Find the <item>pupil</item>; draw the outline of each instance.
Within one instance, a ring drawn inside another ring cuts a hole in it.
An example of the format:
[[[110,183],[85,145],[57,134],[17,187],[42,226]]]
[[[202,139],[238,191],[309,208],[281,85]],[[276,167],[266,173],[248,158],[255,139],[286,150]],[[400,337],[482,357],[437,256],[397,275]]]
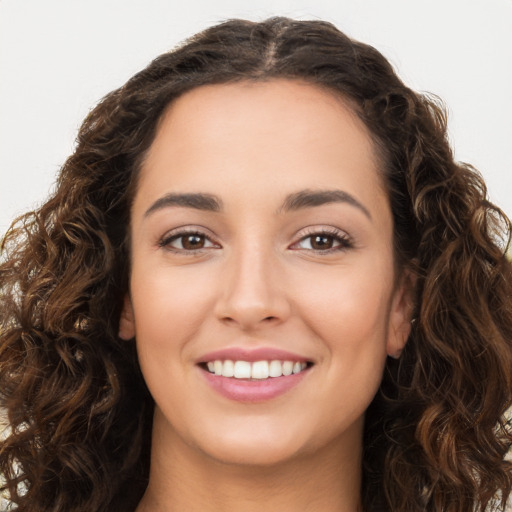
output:
[[[202,236],[198,235],[189,235],[185,237],[184,238],[182,244],[185,249],[193,249],[202,248],[204,244],[204,241]]]
[[[333,241],[332,237],[328,236],[320,235],[318,235],[313,238],[312,245],[314,249],[327,249],[332,248],[333,242]]]

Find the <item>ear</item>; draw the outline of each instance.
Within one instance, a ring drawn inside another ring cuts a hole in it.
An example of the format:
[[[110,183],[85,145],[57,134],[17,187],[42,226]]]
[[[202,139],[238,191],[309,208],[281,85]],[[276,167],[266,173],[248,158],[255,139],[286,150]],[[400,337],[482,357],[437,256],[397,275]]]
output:
[[[405,270],[402,275],[393,295],[390,313],[390,318],[387,345],[387,354],[395,359],[399,358],[408,340],[411,331],[412,317],[414,306],[414,295],[416,279],[410,270]]]
[[[121,339],[125,340],[129,340],[135,337],[135,324],[134,313],[132,303],[130,298],[127,293],[124,297],[124,301],[119,323],[119,329],[118,334]]]

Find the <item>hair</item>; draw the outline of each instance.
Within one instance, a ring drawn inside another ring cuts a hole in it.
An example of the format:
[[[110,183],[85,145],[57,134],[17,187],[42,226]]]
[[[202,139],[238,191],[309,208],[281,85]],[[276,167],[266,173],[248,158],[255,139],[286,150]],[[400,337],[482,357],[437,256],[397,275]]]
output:
[[[394,246],[397,268],[415,275],[415,316],[410,337],[399,361],[389,358],[380,389],[365,416],[362,499],[365,512],[405,512],[426,511],[461,512],[503,509],[512,486],[511,463],[505,459],[512,437],[505,414],[512,401],[512,271],[505,255],[511,225],[505,215],[486,199],[485,183],[473,167],[455,162],[447,139],[446,116],[438,98],[414,92],[401,82],[386,59],[372,47],[350,39],[329,23],[274,18],[258,23],[240,20],[228,21],[201,32],[173,50],[158,57],[123,86],[109,94],[89,113],[79,132],[75,151],[62,166],[53,196],[38,209],[17,219],[3,239],[0,272],[0,395],[9,426],[0,442],[0,469],[5,489],[18,511],[59,512],[134,510],[148,482],[150,437],[153,403],[140,374],[134,344],[118,338],[119,317],[129,280],[129,236],[130,212],[140,166],[155,136],[158,122],[167,106],[180,95],[201,85],[279,79],[299,80],[333,92],[346,101],[365,124],[377,149],[394,221]]]

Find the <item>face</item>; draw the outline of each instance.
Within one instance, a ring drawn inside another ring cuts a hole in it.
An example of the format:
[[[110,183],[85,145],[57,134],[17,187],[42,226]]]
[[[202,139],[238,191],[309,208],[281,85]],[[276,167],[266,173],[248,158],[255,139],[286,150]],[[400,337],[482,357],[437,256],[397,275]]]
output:
[[[142,371],[156,404],[155,421],[159,442],[186,446],[199,454],[232,463],[270,464],[328,450],[338,453],[360,448],[364,414],[379,386],[386,357],[400,352],[408,335],[409,311],[406,286],[394,270],[392,239],[393,226],[389,203],[379,172],[379,166],[369,134],[350,108],[339,98],[312,85],[283,80],[204,86],[185,94],[168,108],[142,168],[131,215],[132,261],[130,288],[120,325],[120,336],[127,340],[135,336]]]

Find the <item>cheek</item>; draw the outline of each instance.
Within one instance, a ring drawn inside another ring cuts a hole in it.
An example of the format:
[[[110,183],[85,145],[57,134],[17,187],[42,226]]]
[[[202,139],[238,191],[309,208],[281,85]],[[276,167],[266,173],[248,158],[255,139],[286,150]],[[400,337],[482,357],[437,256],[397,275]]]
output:
[[[326,383],[336,389],[345,389],[346,397],[353,396],[353,404],[370,402],[379,385],[387,355],[386,350],[389,324],[390,300],[392,284],[386,272],[355,272],[352,268],[352,272],[339,272],[337,278],[316,279],[314,287],[307,293],[303,293],[301,305],[302,316],[308,327],[322,343],[324,357],[328,362]]]
[[[194,366],[190,364],[190,347],[203,325],[206,312],[211,311],[211,296],[206,293],[204,280],[195,273],[161,266],[150,272],[142,272],[134,265],[131,280],[131,291],[135,320],[135,333],[139,363],[147,385],[158,406],[164,408],[167,416],[171,418],[174,410],[183,412],[189,408],[185,395],[174,391],[188,384]],[[179,423],[179,419],[174,418],[173,422]]]
[[[136,329],[138,334],[149,340],[160,340],[168,344],[170,339],[176,340],[185,339],[193,333],[204,316],[204,311],[212,308],[211,287],[205,285],[205,281],[202,276],[197,273],[185,271],[174,271],[170,269],[148,272],[143,276],[134,269],[131,282],[131,289],[135,314]]]
[[[190,343],[201,329],[206,315],[212,310],[211,287],[205,286],[205,280],[191,272],[178,272],[168,268],[142,273],[134,266],[131,283],[131,292],[135,317],[135,333],[140,366],[148,385],[154,394],[163,389],[167,389],[171,375],[184,376],[183,372],[190,369],[185,363],[190,356]]]
[[[352,340],[366,339],[369,341],[375,338],[382,340],[386,337],[392,287],[391,277],[392,273],[384,268],[380,271],[369,272],[363,268],[360,272],[355,268],[335,270],[328,274],[315,276],[313,280],[314,286],[309,286],[300,294],[303,316],[324,334],[323,338],[348,343]]]

